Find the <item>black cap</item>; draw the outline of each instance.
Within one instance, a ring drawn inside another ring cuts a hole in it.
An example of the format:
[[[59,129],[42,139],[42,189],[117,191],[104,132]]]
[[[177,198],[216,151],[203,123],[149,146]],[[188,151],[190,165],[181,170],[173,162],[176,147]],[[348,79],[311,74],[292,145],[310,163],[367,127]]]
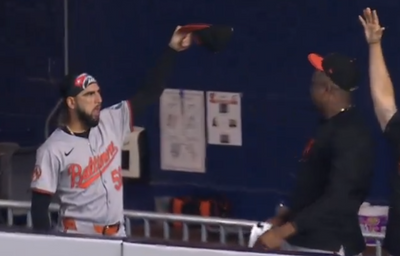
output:
[[[308,58],[311,64],[318,70],[322,71],[338,86],[343,90],[351,92],[357,89],[357,85],[359,80],[359,71],[356,65],[355,60],[343,55],[337,53],[333,53],[323,57],[317,54],[313,53],[308,55]]]
[[[66,75],[61,83],[59,87],[61,96],[64,99],[68,97],[74,97],[87,88],[89,85],[97,82],[94,77],[86,73],[83,73],[79,75]]]
[[[233,28],[228,26],[220,25],[198,24],[191,24],[183,26],[178,30],[186,33],[192,33],[195,37],[194,39],[198,44],[203,46],[210,51],[215,53],[220,51],[224,49],[229,42],[232,36],[233,32]]]

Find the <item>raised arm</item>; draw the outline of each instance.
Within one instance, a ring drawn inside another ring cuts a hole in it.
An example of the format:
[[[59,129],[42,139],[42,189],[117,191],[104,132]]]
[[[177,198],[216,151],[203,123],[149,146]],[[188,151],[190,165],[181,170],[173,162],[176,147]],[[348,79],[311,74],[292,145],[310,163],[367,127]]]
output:
[[[376,10],[371,10],[370,8],[366,8],[363,13],[362,17],[360,14],[359,19],[364,29],[366,40],[369,46],[369,66],[370,88],[376,115],[383,131],[386,127],[386,126],[397,110],[395,101],[393,85],[388,71],[386,67],[381,45],[381,39],[385,28],[380,25],[378,16]]]
[[[103,113],[108,113],[102,116],[103,121],[104,120],[108,119],[108,122],[112,124],[115,132],[119,135],[121,142],[125,141],[125,137],[132,130],[134,122],[134,117],[141,113],[149,106],[157,102],[159,99],[163,91],[172,72],[176,56],[178,52],[186,50],[190,47],[192,40],[191,34],[185,33],[178,31],[181,27],[177,26],[172,36],[168,46],[156,63],[156,65],[151,69],[143,83],[135,95],[130,98],[103,110]]]
[[[129,99],[131,109],[131,113],[135,115],[139,114],[150,105],[156,103],[159,99],[163,91],[172,72],[176,56],[178,52],[183,51],[189,48],[191,44],[192,40],[191,34],[181,32],[178,30],[182,27],[177,26],[172,36],[169,44],[167,48],[158,60],[153,68],[149,72],[146,77],[143,84],[134,96]]]

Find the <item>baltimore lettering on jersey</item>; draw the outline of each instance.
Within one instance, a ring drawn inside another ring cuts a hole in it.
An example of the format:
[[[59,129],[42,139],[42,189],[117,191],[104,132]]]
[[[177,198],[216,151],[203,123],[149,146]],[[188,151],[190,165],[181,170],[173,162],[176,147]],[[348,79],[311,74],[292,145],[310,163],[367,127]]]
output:
[[[112,141],[107,147],[105,151],[97,156],[89,157],[88,163],[86,167],[82,167],[81,165],[76,163],[72,164],[68,167],[68,172],[71,178],[71,188],[80,188],[85,189],[89,187],[93,183],[100,178],[102,174],[106,172],[108,168],[118,153],[119,150]],[[120,174],[121,169],[119,166],[118,170],[112,171],[113,179],[114,180],[114,176],[121,176],[123,175],[116,175],[113,173],[117,172]]]

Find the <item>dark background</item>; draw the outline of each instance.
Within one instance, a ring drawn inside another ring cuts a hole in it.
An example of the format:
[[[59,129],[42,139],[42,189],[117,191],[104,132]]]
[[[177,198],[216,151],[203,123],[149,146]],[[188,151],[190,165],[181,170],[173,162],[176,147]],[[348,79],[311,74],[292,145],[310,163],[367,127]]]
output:
[[[286,198],[294,179],[300,154],[306,141],[313,135],[317,117],[309,98],[308,88],[313,70],[307,60],[307,53],[314,52],[322,54],[340,52],[356,58],[364,75],[355,99],[357,107],[362,110],[373,128],[379,145],[371,201],[384,202],[387,196],[387,174],[391,167],[390,157],[374,116],[368,87],[367,66],[367,47],[357,17],[365,7],[377,8],[383,25],[387,27],[384,38],[384,48],[387,61],[396,88],[399,80],[400,12],[400,0],[338,0],[334,1],[322,0],[144,0],[69,0],[70,71],[87,72],[96,77],[102,87],[105,105],[110,105],[135,92],[148,70],[165,47],[176,25],[199,22],[232,25],[235,30],[234,38],[226,51],[214,55],[197,46],[181,54],[168,87],[173,88],[235,92],[242,92],[243,147],[207,146],[207,174],[193,174],[160,170],[159,130],[158,104],[136,119],[136,125],[146,127],[150,136],[151,160],[151,183],[147,185],[129,185],[125,187],[127,208],[153,210],[153,195],[225,194],[233,201],[235,218],[262,219],[273,213],[275,203]],[[14,141],[25,147],[35,147],[44,141],[44,121],[57,101],[57,89],[48,82],[49,78],[61,78],[64,71],[63,59],[63,2],[59,0],[2,0],[0,7],[0,141]]]

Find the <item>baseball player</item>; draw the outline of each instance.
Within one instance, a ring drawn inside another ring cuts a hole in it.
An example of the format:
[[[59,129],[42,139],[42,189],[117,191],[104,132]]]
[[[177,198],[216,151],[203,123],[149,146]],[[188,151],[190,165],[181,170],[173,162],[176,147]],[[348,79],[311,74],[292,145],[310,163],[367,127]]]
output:
[[[133,98],[102,110],[101,105],[102,101],[100,86],[94,77],[86,73],[75,76],[68,75],[61,86],[61,94],[64,101],[64,114],[63,125],[56,129],[37,151],[36,162],[31,183],[32,193],[32,202],[31,211],[34,230],[50,230],[50,222],[48,216],[48,208],[54,194],[58,197],[60,205],[58,229],[63,232],[70,233],[77,233],[90,235],[125,236],[123,208],[123,187],[121,167],[121,148],[125,139],[126,135],[130,133],[133,126],[133,116],[141,111],[147,106],[159,99],[170,72],[177,52],[185,50],[191,45],[191,34],[179,32],[179,25],[173,34],[168,47],[146,80],[144,85]]]

